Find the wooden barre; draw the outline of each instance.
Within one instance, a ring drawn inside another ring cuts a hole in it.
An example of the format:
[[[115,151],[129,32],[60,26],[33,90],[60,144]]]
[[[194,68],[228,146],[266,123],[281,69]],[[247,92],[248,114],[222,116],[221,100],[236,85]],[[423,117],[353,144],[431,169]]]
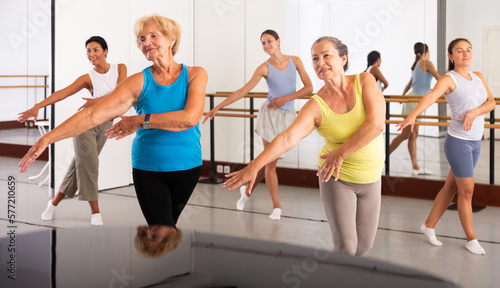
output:
[[[216,113],[215,116],[228,117],[245,118],[257,118],[257,115],[253,114],[245,114],[227,113]],[[208,114],[206,112],[202,114],[204,115]]]
[[[230,108],[222,108],[219,110],[224,111],[242,112],[250,112],[250,109],[246,109]],[[260,110],[258,109],[254,109],[254,112],[256,113]]]
[[[445,120],[451,120],[451,118],[450,116],[446,116],[428,115],[419,115],[418,118],[432,119]],[[405,118],[409,115],[401,114],[390,114],[390,117],[401,118]],[[496,122],[500,122],[500,118],[494,118],[495,123]],[[485,121],[488,122],[490,121],[490,118],[485,118]]]
[[[0,88],[46,88],[50,86],[47,85],[18,85],[14,86],[0,86]]]
[[[417,121],[416,120],[415,125],[432,126],[448,127],[449,126],[449,122],[425,122]],[[493,124],[485,123],[484,126],[485,128],[498,129],[500,128],[500,124]],[[388,124],[397,124],[401,123],[401,121],[393,120],[385,120],[385,123]]]
[[[215,116],[226,117],[247,118],[257,118],[257,115],[253,114],[246,114],[226,113],[216,113]],[[432,126],[447,127],[449,126],[449,122],[427,122],[417,121],[416,120],[415,125],[428,126]],[[485,123],[484,127],[487,128],[495,129],[499,129],[500,128],[500,124],[493,124]],[[395,120],[385,120],[386,125],[387,124],[397,124],[401,123],[401,121]],[[208,114],[206,112],[202,114],[204,115]]]

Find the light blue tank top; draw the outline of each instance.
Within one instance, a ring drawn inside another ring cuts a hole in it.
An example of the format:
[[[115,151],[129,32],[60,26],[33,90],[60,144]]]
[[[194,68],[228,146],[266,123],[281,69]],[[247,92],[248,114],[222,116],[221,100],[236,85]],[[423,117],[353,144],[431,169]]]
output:
[[[132,166],[137,169],[149,171],[164,172],[188,170],[202,165],[201,148],[199,123],[196,126],[184,131],[174,132],[158,129],[138,129],[132,145]],[[183,68],[178,78],[170,85],[166,86],[158,84],[154,79],[150,67],[143,69],[144,85],[137,104],[135,107],[137,114],[156,114],[181,110],[185,108],[189,83],[187,66],[182,64]]]
[[[432,74],[429,72],[423,72],[420,68],[420,61],[422,60],[419,60],[416,65],[413,71],[412,72],[412,90],[416,93],[422,96],[423,96],[431,91],[430,87],[432,78],[433,78]]]
[[[487,92],[481,79],[473,73],[469,71],[469,75],[473,78],[470,80],[466,79],[456,72],[452,70],[447,73],[454,81],[457,87],[445,97],[449,105],[451,112],[451,120],[447,133],[454,137],[465,140],[481,140],[483,135],[484,127],[484,119],[485,115],[478,115],[475,119],[470,130],[464,131],[463,126],[465,118],[458,118],[458,117],[467,113],[467,112],[480,106],[487,100]]]
[[[277,69],[270,64],[266,62],[268,66],[268,75],[266,79],[268,87],[268,102],[272,102],[272,98],[286,96],[296,92],[296,67],[291,56],[290,57],[289,63],[285,71],[281,71]],[[294,108],[294,101],[289,101],[278,109],[286,111],[290,110]]]

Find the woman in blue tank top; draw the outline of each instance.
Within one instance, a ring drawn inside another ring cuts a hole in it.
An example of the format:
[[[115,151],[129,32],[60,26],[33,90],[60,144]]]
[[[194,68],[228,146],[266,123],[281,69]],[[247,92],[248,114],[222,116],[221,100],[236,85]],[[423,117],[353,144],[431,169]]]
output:
[[[19,165],[23,173],[49,144],[78,134],[105,121],[120,116],[122,120],[109,128],[106,134],[109,138],[121,139],[131,134],[136,133],[132,149],[132,160],[134,183],[140,207],[149,226],[160,226],[168,230],[165,234],[178,234],[175,226],[195,187],[201,172],[202,161],[201,156],[200,134],[198,124],[202,117],[205,103],[205,89],[208,77],[206,71],[200,67],[189,67],[175,62],[174,57],[179,46],[180,34],[180,26],[173,20],[160,16],[151,16],[139,19],[135,25],[137,44],[148,61],[152,61],[153,65],[125,79],[115,90],[99,103],[81,111],[41,138],[32,148]],[[133,116],[121,116],[134,105],[138,115]]]
[[[424,96],[415,108],[404,121],[397,125],[400,130],[406,128],[413,129],[416,117],[431,105],[444,94],[449,104],[452,115],[444,146],[445,154],[451,168],[444,185],[436,197],[430,214],[420,228],[432,245],[439,246],[443,245],[436,237],[434,228],[456,194],[457,196],[457,208],[460,220],[467,238],[466,248],[470,253],[482,255],[485,251],[478,242],[473,230],[472,199],[474,188],[474,177],[473,170],[478,160],[484,127],[484,115],[494,109],[496,105],[493,97],[481,73],[469,71],[472,55],[472,48],[469,40],[458,38],[449,43],[448,50],[449,66],[447,74],[440,78],[432,91]]]
[[[437,72],[432,62],[429,60],[430,54],[427,44],[417,42],[414,46],[415,60],[411,68],[412,72],[412,76],[405,88],[403,94],[404,96],[411,88],[412,90],[408,95],[420,97],[430,92],[431,81],[433,77],[437,80],[439,80],[440,76]],[[397,149],[402,142],[408,139],[408,149],[412,165],[412,175],[429,175],[433,173],[432,171],[420,167],[417,160],[417,149],[418,125],[415,125],[412,132],[409,128],[403,129],[402,133],[393,139],[390,145],[390,153]],[[415,102],[403,103],[403,109],[402,114],[407,115],[411,113],[418,104]]]
[[[296,113],[293,100],[312,93],[313,89],[312,83],[304,68],[302,61],[298,57],[283,55],[280,49],[280,39],[277,33],[272,30],[267,30],[262,33],[260,38],[264,52],[271,56],[269,59],[258,67],[250,80],[241,88],[230,95],[222,102],[205,115],[203,123],[208,119],[212,119],[220,109],[240,99],[250,92],[259,82],[261,78],[265,78],[268,86],[268,94],[267,101],[262,104],[258,114],[255,132],[262,137],[264,148],[268,146],[277,135],[286,130],[296,117]],[[281,206],[278,197],[278,180],[276,170],[277,159],[268,164],[259,173],[255,183],[260,183],[265,176],[266,182],[273,204],[273,211],[269,217],[274,220],[279,220],[281,215]],[[240,190],[241,196],[237,203],[237,209],[242,210],[252,191],[243,185]],[[296,73],[298,72],[304,87],[296,92]]]

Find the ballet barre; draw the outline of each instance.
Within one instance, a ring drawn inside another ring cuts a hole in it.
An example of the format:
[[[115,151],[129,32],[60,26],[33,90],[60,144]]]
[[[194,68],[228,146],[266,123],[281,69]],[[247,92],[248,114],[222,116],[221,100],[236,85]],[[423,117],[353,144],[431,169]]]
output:
[[[47,97],[47,89],[49,86],[47,83],[48,75],[0,75],[0,78],[34,78],[35,80],[35,84],[33,85],[0,85],[0,89],[7,89],[26,88],[45,88],[44,91],[44,99],[48,98]],[[37,85],[36,83],[36,79],[39,78],[44,78],[44,84],[42,85]],[[44,107],[44,119],[47,119],[46,111],[46,107]]]
[[[259,111],[254,108],[254,98],[258,98],[263,99],[267,98],[267,93],[259,92],[253,92],[245,95],[244,97],[250,100],[250,109],[232,108],[223,108],[218,111],[225,111],[221,113],[216,113],[216,117],[231,117],[246,118],[250,119],[250,160],[254,160],[254,125],[253,121],[257,116],[255,113]],[[385,175],[389,176],[390,160],[389,156],[390,148],[390,124],[399,124],[402,120],[391,120],[391,118],[405,118],[409,115],[399,114],[390,114],[390,103],[394,102],[399,103],[419,102],[422,97],[395,95],[384,95],[386,103],[386,117],[385,122],[386,126],[385,141],[385,151],[386,157],[385,164]],[[490,117],[484,120],[490,123],[485,123],[485,128],[490,129],[490,160],[489,164],[490,168],[490,184],[494,184],[494,149],[495,129],[499,129],[500,125],[494,122],[500,122],[500,119],[495,119],[495,114],[493,109],[490,113]],[[210,174],[209,183],[215,184],[220,182],[215,177],[215,152],[214,135],[215,131],[214,124],[215,117],[210,120]],[[416,121],[415,125],[429,126],[448,127],[451,117],[447,116],[429,115],[421,115],[418,119],[432,119],[441,121],[443,122],[436,122]],[[214,97],[227,97],[233,92],[217,92],[215,93],[207,93],[206,96],[210,98],[210,110],[214,109]],[[445,97],[441,97],[434,103],[447,103]],[[312,95],[307,95],[298,99],[310,99]],[[500,98],[495,98],[496,105],[500,104]],[[237,113],[224,113],[226,112],[239,112]],[[204,115],[208,114],[205,111]]]
[[[390,156],[389,158],[390,150],[390,124],[398,124],[402,121],[395,120],[391,120],[391,117],[407,117],[407,115],[399,114],[396,115],[390,114],[390,103],[394,102],[399,103],[411,103],[409,102],[418,103],[423,98],[421,97],[398,95],[384,95],[386,102],[386,127],[385,142],[386,140],[385,151],[386,156],[385,163],[385,175],[390,175]],[[490,123],[485,123],[484,127],[490,129],[489,150],[490,150],[489,165],[490,171],[489,176],[489,184],[494,184],[494,170],[495,164],[494,160],[495,154],[495,129],[499,129],[500,125],[494,123],[500,119],[495,119],[495,108],[490,113],[490,117],[484,120]],[[451,120],[451,117],[447,116],[435,116],[419,115],[417,119],[436,119],[443,122],[432,122],[416,121],[414,125],[431,126],[448,127],[450,123],[445,120]],[[435,103],[447,104],[446,97],[442,96],[437,99]],[[500,105],[500,98],[494,98],[496,105]]]

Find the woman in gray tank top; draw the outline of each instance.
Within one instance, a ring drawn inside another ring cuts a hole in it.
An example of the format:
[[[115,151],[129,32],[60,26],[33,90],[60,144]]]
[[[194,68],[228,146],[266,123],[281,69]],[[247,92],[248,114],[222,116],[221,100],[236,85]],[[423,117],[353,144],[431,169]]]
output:
[[[427,236],[430,243],[435,246],[442,246],[441,242],[436,239],[434,228],[453,198],[457,193],[457,209],[461,223],[467,237],[466,249],[473,254],[484,255],[485,251],[477,240],[473,230],[472,199],[474,188],[474,178],[473,171],[478,159],[484,127],[484,115],[495,108],[495,101],[481,73],[468,71],[472,56],[472,48],[469,41],[460,37],[452,41],[448,46],[449,72],[438,81],[432,91],[424,96],[417,106],[404,121],[397,125],[400,130],[408,126],[413,129],[416,117],[431,105],[442,95],[446,95],[452,114],[452,119],[448,129],[444,148],[446,156],[451,168],[443,187],[436,196],[433,207],[428,217],[419,229]]]

